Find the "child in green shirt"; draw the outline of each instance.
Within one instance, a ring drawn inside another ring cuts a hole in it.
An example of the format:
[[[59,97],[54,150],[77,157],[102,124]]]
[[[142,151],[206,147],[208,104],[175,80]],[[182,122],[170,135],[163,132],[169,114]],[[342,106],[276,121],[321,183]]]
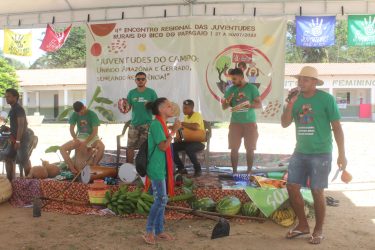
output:
[[[165,208],[168,201],[167,188],[166,182],[167,170],[173,167],[171,148],[172,137],[181,126],[180,122],[177,119],[172,128],[172,132],[169,133],[166,123],[167,119],[173,117],[173,111],[171,103],[165,98],[159,98],[152,102],[147,103],[146,106],[156,118],[151,122],[148,134],[148,156],[147,175],[151,182],[154,197],[154,201],[147,219],[146,232],[143,238],[147,244],[156,244],[156,240],[173,240],[174,237],[164,231],[164,218]],[[168,189],[173,187],[168,186]]]

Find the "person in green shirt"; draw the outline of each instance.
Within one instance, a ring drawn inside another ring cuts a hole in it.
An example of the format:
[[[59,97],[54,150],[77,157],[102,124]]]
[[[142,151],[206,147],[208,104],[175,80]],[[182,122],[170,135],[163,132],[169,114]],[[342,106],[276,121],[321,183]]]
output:
[[[339,168],[345,169],[347,164],[344,145],[344,134],[340,122],[340,114],[335,100],[333,96],[323,91],[316,89],[317,85],[323,85],[323,81],[319,79],[317,70],[313,67],[305,66],[298,75],[294,76],[298,79],[298,87],[290,92],[287,99],[287,104],[281,118],[282,127],[287,128],[294,120],[296,129],[296,138],[297,142],[294,153],[290,160],[288,171],[287,187],[291,205],[295,212],[298,219],[298,225],[292,229],[287,233],[286,238],[290,239],[310,233],[310,229],[304,211],[304,202],[300,192],[301,187],[310,186],[314,200],[316,225],[309,241],[312,244],[320,244],[323,238],[323,226],[325,215],[325,207],[326,203],[324,195],[324,189],[328,187],[328,177],[331,169],[332,153],[332,129],[335,138],[339,153],[337,163]]]
[[[128,138],[126,154],[127,162],[130,163],[134,163],[134,151],[138,149],[147,138],[149,126],[152,120],[152,115],[151,111],[146,109],[145,104],[156,100],[157,96],[156,92],[152,89],[146,87],[147,79],[145,72],[138,72],[135,77],[135,81],[137,85],[137,88],[131,90],[128,94],[127,98],[128,102],[132,109],[132,115],[131,124],[129,128],[128,134]]]
[[[238,159],[238,152],[241,145],[242,138],[244,138],[244,142],[246,151],[247,165],[247,171],[250,175],[254,159],[254,154],[258,137],[258,132],[257,128],[255,110],[253,109],[261,108],[261,102],[258,89],[255,85],[247,83],[244,78],[244,74],[242,70],[238,68],[230,70],[229,74],[234,85],[226,91],[222,105],[223,110],[225,110],[232,106],[231,112],[232,113],[228,136],[229,148],[231,151],[231,160],[233,171],[233,173],[237,173]]]
[[[73,139],[60,147],[60,152],[65,162],[71,171],[75,174],[79,172],[83,165],[88,159],[79,159],[82,154],[84,158],[88,157],[85,155],[93,155],[93,159],[90,161],[92,165],[98,165],[104,154],[105,147],[101,140],[99,139],[98,134],[98,128],[100,125],[100,121],[97,115],[94,111],[87,109],[82,102],[77,101],[73,105],[74,112],[72,114],[69,119],[70,129],[70,134]],[[76,155],[74,164],[69,154],[72,150],[76,150]],[[77,125],[77,132],[74,130]],[[92,152],[94,148],[96,152]]]
[[[151,182],[154,198],[154,202],[150,210],[147,220],[146,233],[143,237],[146,243],[154,245],[156,243],[156,239],[160,240],[173,240],[174,238],[169,234],[164,231],[164,218],[165,208],[168,200],[166,180],[167,174],[167,168],[168,162],[172,164],[171,145],[172,139],[177,130],[181,127],[181,123],[177,119],[171,128],[171,133],[169,133],[166,123],[168,118],[173,117],[174,113],[171,103],[165,98],[158,98],[156,101],[147,103],[147,108],[157,117],[151,123],[148,134],[148,156],[147,175]]]

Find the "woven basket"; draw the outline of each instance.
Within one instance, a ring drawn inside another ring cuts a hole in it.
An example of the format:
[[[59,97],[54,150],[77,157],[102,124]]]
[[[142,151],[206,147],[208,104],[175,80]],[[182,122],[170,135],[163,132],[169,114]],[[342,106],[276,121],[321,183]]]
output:
[[[0,177],[0,204],[9,200],[12,195],[12,188],[11,184],[7,178],[5,177]]]

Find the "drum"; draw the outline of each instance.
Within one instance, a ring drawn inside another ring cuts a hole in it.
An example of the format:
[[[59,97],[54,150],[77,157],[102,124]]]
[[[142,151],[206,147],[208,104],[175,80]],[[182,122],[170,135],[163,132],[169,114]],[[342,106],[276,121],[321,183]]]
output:
[[[129,163],[125,163],[121,165],[119,171],[118,176],[121,181],[127,184],[130,184],[136,180],[138,176],[135,165]]]
[[[114,167],[94,166],[86,165],[82,171],[81,174],[81,182],[87,184],[94,181],[94,180],[103,179],[106,177],[109,177],[116,178],[117,174],[117,169]]]
[[[131,110],[131,106],[126,98],[121,98],[120,100],[119,98],[118,104],[118,108],[121,113],[126,114]]]
[[[177,134],[176,132],[176,138],[178,142],[205,142],[206,140],[206,132],[203,130],[193,130],[185,128],[181,129],[180,128]]]

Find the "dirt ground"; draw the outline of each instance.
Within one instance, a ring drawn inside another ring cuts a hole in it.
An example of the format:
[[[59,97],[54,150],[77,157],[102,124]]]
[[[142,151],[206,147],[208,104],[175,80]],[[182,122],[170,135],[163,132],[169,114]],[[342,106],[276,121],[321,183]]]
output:
[[[124,219],[110,216],[106,217],[75,215],[66,215],[54,213],[44,213],[38,218],[32,218],[32,208],[15,208],[7,203],[0,205],[0,249],[82,249],[203,249],[269,249],[273,248],[284,249],[375,249],[375,206],[355,206],[344,193],[336,191],[329,191],[330,195],[340,200],[340,207],[327,207],[327,220],[325,228],[325,239],[320,246],[313,246],[307,243],[307,238],[302,238],[291,240],[284,239],[287,229],[268,221],[262,224],[255,222],[241,222],[231,221],[231,232],[229,237],[214,240],[210,240],[210,234],[215,222],[207,220],[193,220],[167,221],[166,229],[176,237],[176,242],[160,242],[155,246],[146,246],[140,236],[144,232],[145,220],[141,219]],[[364,199],[374,197],[375,191],[362,190]],[[312,227],[315,221],[310,221]]]
[[[177,239],[173,242],[160,242],[154,247],[145,246],[140,236],[144,232],[145,220],[132,220],[115,217],[108,217],[73,215],[66,215],[54,213],[42,213],[41,218],[32,218],[32,208],[15,208],[7,203],[0,205],[0,249],[155,249],[234,249],[238,250],[247,249],[348,249],[375,249],[375,158],[373,153],[375,137],[375,123],[357,123],[349,122],[343,124],[346,139],[347,155],[349,162],[348,169],[353,175],[353,182],[347,185],[337,181],[330,185],[327,193],[340,201],[340,207],[328,207],[324,234],[326,238],[320,246],[312,246],[307,243],[307,238],[289,240],[283,239],[288,230],[270,221],[263,224],[252,222],[241,222],[231,221],[231,236],[222,239],[210,240],[210,234],[215,222],[206,220],[191,220],[167,221],[166,229],[174,234]],[[292,153],[294,145],[294,128],[282,129],[279,124],[259,124],[260,138],[258,144],[258,153]],[[56,155],[52,154],[44,155],[44,150],[52,144],[60,144],[68,139],[67,126],[46,124],[33,129],[39,136],[40,142],[33,156],[33,161],[37,165],[41,157],[56,161]],[[115,148],[114,134],[118,134],[121,130],[121,125],[101,126],[100,132],[108,148]],[[226,146],[221,142],[226,141],[227,129],[216,129],[213,133],[212,151],[226,151]],[[332,170],[337,169],[333,160]],[[315,221],[310,221],[313,227]],[[331,171],[331,179],[334,171]],[[335,149],[334,158],[337,153]]]

